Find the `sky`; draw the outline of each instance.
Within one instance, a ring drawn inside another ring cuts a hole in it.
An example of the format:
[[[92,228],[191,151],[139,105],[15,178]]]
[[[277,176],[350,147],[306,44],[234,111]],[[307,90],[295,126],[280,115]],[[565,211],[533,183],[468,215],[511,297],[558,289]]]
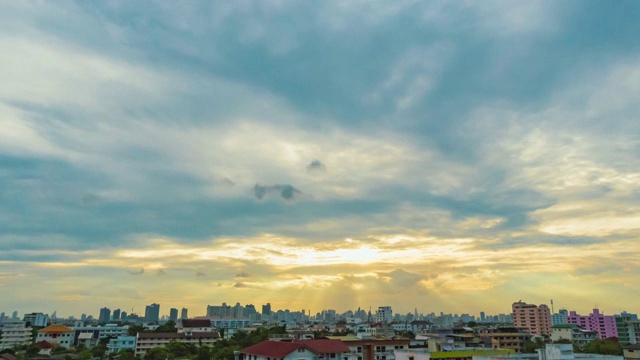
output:
[[[104,306],[144,314],[145,305],[159,302],[161,315],[186,306],[191,316],[205,315],[206,305],[271,303],[273,309],[346,311],[392,305],[394,312],[509,313],[513,302],[543,303],[587,314],[596,306],[606,314],[639,311],[640,228],[640,3],[636,1],[270,1],[0,1],[0,311],[41,312],[63,315],[95,314]]]

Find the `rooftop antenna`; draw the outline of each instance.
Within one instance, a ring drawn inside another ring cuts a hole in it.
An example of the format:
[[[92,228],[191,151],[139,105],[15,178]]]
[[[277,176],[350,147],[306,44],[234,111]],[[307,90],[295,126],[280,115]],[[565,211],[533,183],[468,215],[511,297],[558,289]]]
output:
[[[550,300],[551,304],[551,313],[554,314],[554,310],[553,299]]]

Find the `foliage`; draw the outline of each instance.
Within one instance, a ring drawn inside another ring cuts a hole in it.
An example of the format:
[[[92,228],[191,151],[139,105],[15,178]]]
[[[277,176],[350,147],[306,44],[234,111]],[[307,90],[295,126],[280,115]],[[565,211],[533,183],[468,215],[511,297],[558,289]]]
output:
[[[145,332],[143,331],[145,330],[144,326],[140,325],[130,325],[128,329],[127,334],[129,336],[135,336],[139,333]]]
[[[147,350],[145,354],[144,360],[164,360],[168,358],[169,357],[169,353],[168,352],[165,348],[161,347],[155,347],[157,348],[152,348]]]
[[[606,355],[622,355],[622,349],[619,344],[616,338],[608,338],[603,340],[599,339],[596,339],[589,343],[585,350],[586,353],[592,353]]]
[[[92,356],[101,359],[103,359],[107,350],[107,348],[106,344],[100,343],[92,348],[91,347],[91,352]]]
[[[165,323],[154,330],[154,332],[159,333],[176,333],[177,331],[176,325],[174,321],[170,320]]]
[[[195,359],[193,360],[210,360],[212,355],[211,350],[208,346],[202,346],[198,349],[198,353]]]
[[[30,345],[26,350],[25,355],[28,357],[32,357],[36,355],[37,355],[40,350],[40,348],[34,345]]]
[[[84,347],[81,349],[79,346],[77,350],[78,359],[81,360],[89,360],[92,358],[92,354],[91,350]]]
[[[117,353],[118,357],[118,359],[123,360],[134,360],[135,358],[135,354],[133,350],[129,349],[122,349]]]
[[[64,354],[69,352],[69,349],[66,348],[61,346],[58,346],[54,348],[53,353],[55,355],[60,354]]]

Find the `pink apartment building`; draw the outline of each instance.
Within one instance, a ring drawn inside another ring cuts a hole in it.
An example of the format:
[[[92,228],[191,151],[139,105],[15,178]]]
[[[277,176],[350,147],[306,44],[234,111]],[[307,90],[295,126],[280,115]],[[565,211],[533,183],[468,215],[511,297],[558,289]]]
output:
[[[586,316],[577,315],[575,311],[571,311],[567,319],[567,324],[575,324],[580,326],[587,330],[590,330],[598,332],[600,340],[612,337],[618,337],[615,316],[612,315],[606,316],[600,313],[598,309],[593,309],[593,313]]]
[[[551,335],[551,315],[549,307],[544,304],[537,306],[532,304],[528,304],[520,301],[512,304],[512,315],[514,323],[517,328],[524,328],[528,330],[530,334],[538,337]]]

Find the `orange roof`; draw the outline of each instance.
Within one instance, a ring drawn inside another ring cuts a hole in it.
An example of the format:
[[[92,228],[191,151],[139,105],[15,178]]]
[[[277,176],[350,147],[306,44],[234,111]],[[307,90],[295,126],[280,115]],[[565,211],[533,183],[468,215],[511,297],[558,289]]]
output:
[[[38,331],[41,332],[53,333],[58,332],[71,332],[75,331],[73,329],[63,325],[54,324],[56,325],[51,325],[40,330]]]

